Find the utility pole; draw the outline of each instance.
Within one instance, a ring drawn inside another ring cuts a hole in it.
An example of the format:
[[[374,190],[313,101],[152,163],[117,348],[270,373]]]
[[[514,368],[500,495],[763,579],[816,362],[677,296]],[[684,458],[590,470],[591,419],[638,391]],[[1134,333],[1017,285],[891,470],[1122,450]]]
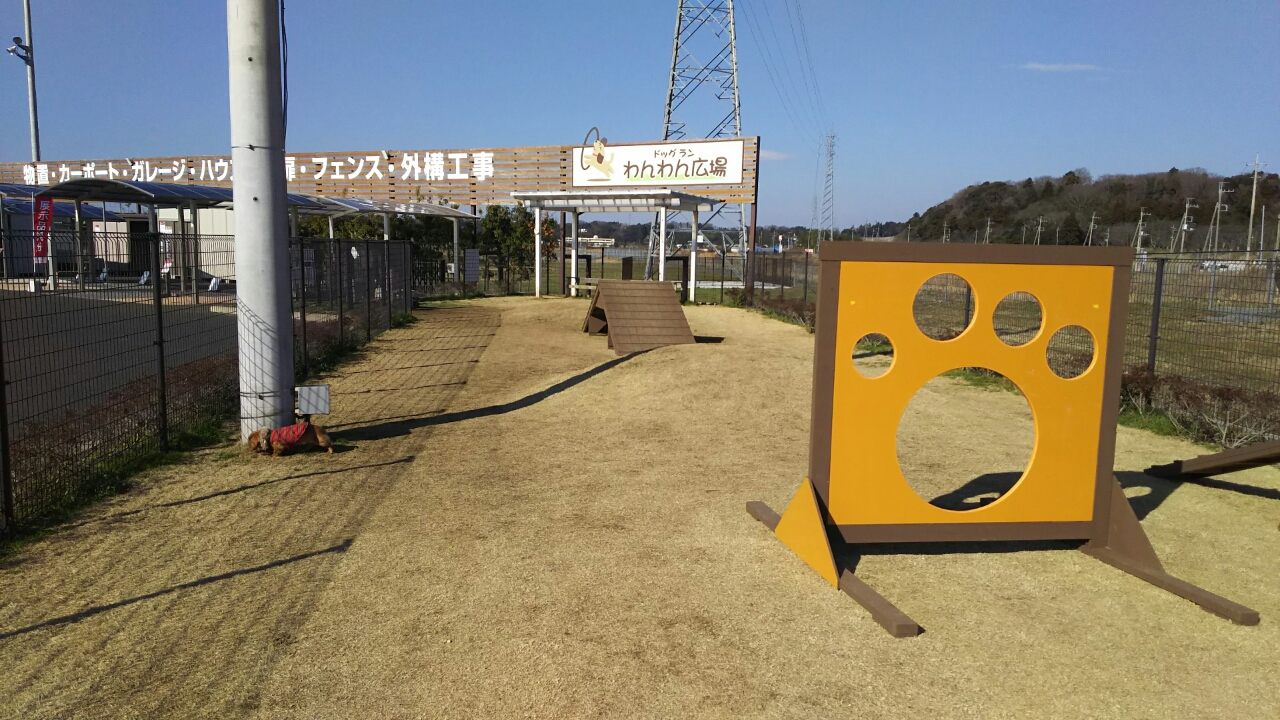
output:
[[[1204,250],[1210,250],[1210,242],[1212,238],[1212,247],[1211,251],[1216,254],[1219,250],[1220,238],[1221,212],[1228,208],[1222,201],[1224,194],[1229,194],[1235,190],[1225,190],[1225,181],[1218,182],[1218,196],[1213,215],[1210,222],[1209,235],[1206,237]]]
[[[1092,244],[1092,237],[1096,224],[1097,214],[1096,211],[1092,213],[1087,233],[1085,245],[1090,247]]]
[[[908,224],[906,242],[910,243],[911,233],[911,223],[909,222]]]
[[[1038,223],[1034,240],[1034,245],[1038,246],[1040,243],[1041,235],[1043,227],[1043,216],[1039,216]]]
[[[949,235],[948,222],[944,219],[944,227],[942,243],[949,243]]]
[[[1025,240],[1027,227],[1025,223],[1023,223],[1022,228],[1022,233],[1021,244],[1025,244]]]
[[[14,46],[8,47],[8,53],[20,59],[25,63],[27,72],[29,103],[29,121],[30,125],[32,161],[37,162],[41,160],[39,133],[32,31],[32,26],[30,0],[24,0],[24,24],[25,40],[21,37],[13,37]]]
[[[991,223],[991,219],[989,216],[987,219],[986,230],[984,238],[984,244],[989,244],[990,238]]]
[[[241,426],[242,441],[258,428],[277,428],[294,423],[293,383],[294,378],[283,115],[280,58],[280,10],[278,0],[227,0],[227,22],[232,160],[234,166],[233,199],[236,210],[234,253],[245,261],[237,266],[238,337]]]
[[[1139,221],[1135,232],[1133,245],[1138,250],[1142,250],[1142,238],[1144,234],[1144,226],[1145,218],[1152,214],[1146,211],[1145,207],[1141,207]]]
[[[1252,249],[1253,227],[1254,217],[1257,198],[1257,187],[1259,163],[1259,155],[1255,155],[1252,182],[1252,195],[1250,209],[1250,215],[1246,243],[1246,260],[1251,259]],[[1259,247],[1261,250],[1262,242],[1261,235],[1260,238]]]
[[[1185,243],[1187,234],[1192,230],[1190,226],[1190,210],[1198,207],[1195,199],[1190,197],[1185,199],[1184,212],[1177,233],[1177,244],[1179,253],[1185,252]]]

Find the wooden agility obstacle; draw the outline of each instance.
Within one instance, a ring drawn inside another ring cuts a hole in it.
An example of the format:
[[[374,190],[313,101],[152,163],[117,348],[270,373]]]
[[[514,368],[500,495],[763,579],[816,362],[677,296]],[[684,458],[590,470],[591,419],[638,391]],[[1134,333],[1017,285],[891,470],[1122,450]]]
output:
[[[891,543],[1081,540],[1086,553],[1240,624],[1258,624],[1259,613],[1167,574],[1112,472],[1132,254],[1130,248],[843,243],[821,243],[808,475],[781,516],[762,502],[748,502],[746,510],[831,584],[850,595],[896,638],[919,634],[918,624],[847,569],[838,568],[831,541],[851,545]],[[1037,437],[1032,459],[1017,483],[996,501],[968,510],[949,510],[931,504],[911,490],[896,459],[897,426],[909,401],[929,380],[955,368],[980,367],[998,372],[1017,385],[1031,406]],[[972,315],[962,333],[945,339],[930,338],[915,322],[912,300],[928,280],[945,273],[962,277],[972,289]],[[998,302],[1014,293],[1030,293],[1041,306],[1043,322],[1033,337],[1016,346],[997,337],[993,314]],[[1048,360],[1049,339],[1062,330],[1088,335],[1093,345],[1080,374],[1069,378],[1056,374]],[[859,338],[873,334],[887,338],[894,349],[893,362],[884,374],[871,379],[856,371],[852,358]]]
[[[609,347],[620,355],[643,351],[670,345],[696,343],[680,303],[679,297],[672,283],[664,282],[612,280],[600,280],[593,291],[582,329],[591,335],[607,335]]]
[[[1280,440],[1257,443],[1247,446],[1173,462],[1168,464],[1149,467],[1143,472],[1152,476],[1167,479],[1195,479],[1230,473],[1276,463],[1280,463]]]

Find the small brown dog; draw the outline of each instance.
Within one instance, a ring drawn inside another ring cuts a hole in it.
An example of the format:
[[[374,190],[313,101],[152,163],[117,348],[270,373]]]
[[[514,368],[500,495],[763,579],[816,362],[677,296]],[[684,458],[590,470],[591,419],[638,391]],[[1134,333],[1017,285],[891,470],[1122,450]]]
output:
[[[329,454],[333,453],[332,442],[325,430],[317,425],[304,422],[273,430],[264,428],[250,434],[248,441],[249,449],[254,452],[270,452],[272,457],[319,448],[325,448]]]

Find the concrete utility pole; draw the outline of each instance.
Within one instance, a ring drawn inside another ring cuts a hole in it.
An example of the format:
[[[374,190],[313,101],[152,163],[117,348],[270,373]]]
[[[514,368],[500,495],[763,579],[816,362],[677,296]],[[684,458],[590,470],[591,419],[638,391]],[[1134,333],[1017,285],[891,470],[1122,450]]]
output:
[[[21,60],[25,63],[27,71],[32,162],[41,161],[35,77],[30,0],[24,0],[24,24],[25,40],[20,37],[13,37],[14,45],[8,48],[8,52]]]
[[[1190,210],[1199,207],[1194,198],[1186,198],[1184,208],[1184,212],[1178,230],[1177,238],[1178,252],[1184,252],[1187,233],[1191,231],[1190,224],[1191,220],[1190,215]]]
[[[1246,259],[1250,259],[1252,251],[1253,226],[1257,197],[1257,187],[1259,164],[1259,157],[1261,156],[1256,155],[1253,171],[1252,184],[1252,196],[1250,208],[1250,215],[1246,243]],[[1262,245],[1262,237],[1260,236],[1259,248],[1261,249]]]
[[[280,58],[279,6],[277,0],[227,0],[227,18],[232,159],[234,169],[233,200],[236,213],[235,232],[240,396],[242,440],[259,428],[277,428],[294,423],[293,383],[294,379],[292,323]]]
[[[984,244],[989,244],[990,238],[991,223],[991,219],[989,216],[987,220],[985,235],[984,238]]]
[[[1142,250],[1142,239],[1144,235],[1144,226],[1145,218],[1151,215],[1144,207],[1140,207],[1140,214],[1138,223],[1134,237],[1134,247],[1138,250]]]
[[[1085,243],[1086,246],[1091,246],[1093,233],[1096,227],[1097,213],[1093,212],[1091,216],[1090,222]]]

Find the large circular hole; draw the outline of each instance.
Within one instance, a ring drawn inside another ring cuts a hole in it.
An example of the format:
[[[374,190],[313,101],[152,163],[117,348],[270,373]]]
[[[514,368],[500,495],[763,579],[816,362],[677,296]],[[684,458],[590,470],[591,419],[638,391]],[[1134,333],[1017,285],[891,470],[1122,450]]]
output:
[[[956,275],[948,273],[932,277],[919,288],[913,302],[913,315],[918,328],[929,338],[943,341],[955,338],[969,326],[973,315],[974,299],[972,291],[967,281]]]
[[[993,324],[996,335],[1005,344],[1016,347],[1024,345],[1034,339],[1042,326],[1042,313],[1039,301],[1029,293],[1020,291],[1007,294],[997,305],[993,314]]]
[[[1053,373],[1064,379],[1072,379],[1085,373],[1093,361],[1095,353],[1095,347],[1093,337],[1085,328],[1075,325],[1068,325],[1055,332],[1049,341],[1046,352],[1047,362]]]
[[[965,368],[934,378],[919,390],[908,404],[899,423],[897,437],[897,458],[905,479],[918,496],[946,510],[964,511],[984,507],[1007,493],[1023,475],[1030,461],[1035,441],[1035,427],[1029,405],[1018,387],[998,373],[982,368]]]
[[[888,372],[892,364],[894,355],[894,349],[888,337],[879,334],[871,333],[860,338],[855,345],[853,355],[853,364],[858,373],[867,378],[877,378]]]

